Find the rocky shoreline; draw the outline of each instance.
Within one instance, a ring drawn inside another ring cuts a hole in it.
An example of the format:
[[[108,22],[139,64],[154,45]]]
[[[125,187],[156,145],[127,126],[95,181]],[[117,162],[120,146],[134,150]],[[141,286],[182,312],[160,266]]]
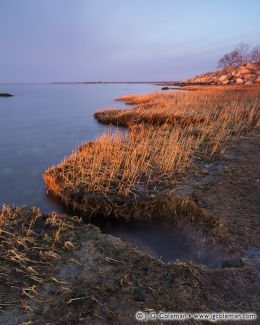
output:
[[[218,71],[201,74],[194,77],[190,79],[185,80],[182,84],[186,85],[201,84],[226,85],[231,85],[235,84],[240,85],[244,85],[242,84],[249,85],[260,84],[260,64],[254,63],[246,63],[236,67],[229,67]]]

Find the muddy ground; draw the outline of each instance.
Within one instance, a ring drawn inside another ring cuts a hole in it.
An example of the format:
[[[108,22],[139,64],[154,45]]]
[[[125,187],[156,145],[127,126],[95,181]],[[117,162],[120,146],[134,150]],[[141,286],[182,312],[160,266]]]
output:
[[[258,133],[251,137],[241,137],[233,139],[227,148],[213,161],[207,163],[203,162],[197,170],[195,178],[193,173],[186,178],[184,183],[177,188],[176,193],[186,196],[201,207],[219,217],[223,222],[231,231],[237,242],[241,244],[243,247],[260,245],[260,149],[260,134]]]
[[[197,175],[186,179],[185,183],[179,186],[177,193],[188,196],[201,207],[205,208],[221,220],[241,250],[240,258],[228,260],[217,268],[209,269],[205,266],[178,262],[166,264],[137,250],[131,245],[112,236],[102,234],[97,227],[81,223],[75,225],[69,249],[65,250],[61,246],[53,249],[60,257],[50,262],[49,275],[41,283],[18,275],[16,263],[10,273],[16,280],[14,287],[8,287],[5,277],[0,277],[2,285],[0,295],[0,324],[138,324],[134,317],[136,311],[143,310],[193,312],[216,312],[227,311],[260,313],[260,229],[259,225],[260,209],[259,203],[260,183],[260,135],[255,136],[236,139],[215,162],[203,163],[202,169],[197,170]],[[36,294],[32,295],[32,299],[21,290],[26,280],[30,286],[35,285]],[[34,230],[37,236],[49,230],[42,224]],[[198,321],[186,321],[185,324],[203,324]],[[4,271],[4,265],[1,260],[0,265]]]

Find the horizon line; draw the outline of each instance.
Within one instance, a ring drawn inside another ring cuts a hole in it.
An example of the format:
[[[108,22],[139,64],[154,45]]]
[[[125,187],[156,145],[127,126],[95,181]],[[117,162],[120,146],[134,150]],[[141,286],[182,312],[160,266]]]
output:
[[[148,83],[152,84],[159,83],[175,83],[180,81],[172,80],[160,80],[158,81],[56,81],[36,82],[17,82],[13,81],[9,82],[2,82],[1,80],[0,84],[107,84],[134,83]]]

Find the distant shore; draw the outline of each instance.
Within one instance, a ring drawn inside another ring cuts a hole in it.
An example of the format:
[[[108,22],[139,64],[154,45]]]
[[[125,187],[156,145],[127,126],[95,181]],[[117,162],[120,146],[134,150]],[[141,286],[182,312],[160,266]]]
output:
[[[171,85],[176,83],[176,81],[77,81],[73,82],[67,81],[69,82],[50,82],[50,84],[146,84],[163,85],[167,85],[171,84]]]

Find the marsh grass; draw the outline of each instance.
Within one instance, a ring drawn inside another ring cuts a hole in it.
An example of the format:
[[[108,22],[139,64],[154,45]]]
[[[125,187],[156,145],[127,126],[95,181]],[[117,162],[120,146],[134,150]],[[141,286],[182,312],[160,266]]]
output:
[[[260,87],[206,87],[194,92],[174,92],[165,94],[157,93],[140,96],[123,97],[122,99],[136,106],[128,110],[108,110],[96,113],[95,117],[105,123],[128,126],[129,130],[124,134],[106,132],[91,143],[84,145],[59,164],[48,169],[44,174],[44,178],[47,188],[62,198],[65,203],[79,209],[94,213],[101,210],[107,205],[110,209],[114,209],[116,204],[121,204],[128,200],[144,197],[174,188],[174,183],[178,177],[192,167],[194,161],[199,159],[210,160],[224,149],[231,136],[236,136],[249,132],[253,132],[259,125]]]
[[[173,176],[184,171],[191,162],[191,155],[198,143],[191,140],[193,135],[186,135],[192,130],[186,129],[172,129],[167,126],[163,127],[145,126],[132,127],[123,137],[121,133],[105,133],[91,143],[81,147],[72,154],[68,159],[64,159],[58,166],[54,166],[45,172],[44,179],[49,189],[53,192],[61,196],[73,198],[78,202],[93,194],[97,196],[117,197],[128,197],[145,196],[147,192],[151,191],[162,182],[171,181],[169,175]]]
[[[9,306],[17,306],[21,307],[25,310],[31,310],[31,306],[27,304],[27,300],[40,304],[45,303],[39,288],[46,283],[58,285],[61,290],[64,285],[54,276],[57,265],[62,258],[61,255],[65,256],[67,251],[74,247],[76,238],[74,229],[79,221],[78,219],[65,219],[59,216],[54,213],[48,216],[44,217],[37,208],[17,208],[4,205],[0,211],[0,279],[1,283],[0,294],[0,312]]]
[[[259,108],[260,86],[250,87],[223,87],[219,86],[205,87],[197,87],[197,91],[187,92],[154,93],[140,96],[124,96],[118,99],[125,101],[129,104],[135,105],[133,109],[121,110],[101,110],[94,115],[97,120],[103,123],[124,126],[129,126],[141,123],[160,125],[164,124],[185,126],[191,124],[199,125],[203,122],[207,124],[216,121],[224,122],[234,114],[236,118],[240,118],[241,115],[252,114],[254,115],[256,108]],[[243,120],[247,117],[243,115]]]

